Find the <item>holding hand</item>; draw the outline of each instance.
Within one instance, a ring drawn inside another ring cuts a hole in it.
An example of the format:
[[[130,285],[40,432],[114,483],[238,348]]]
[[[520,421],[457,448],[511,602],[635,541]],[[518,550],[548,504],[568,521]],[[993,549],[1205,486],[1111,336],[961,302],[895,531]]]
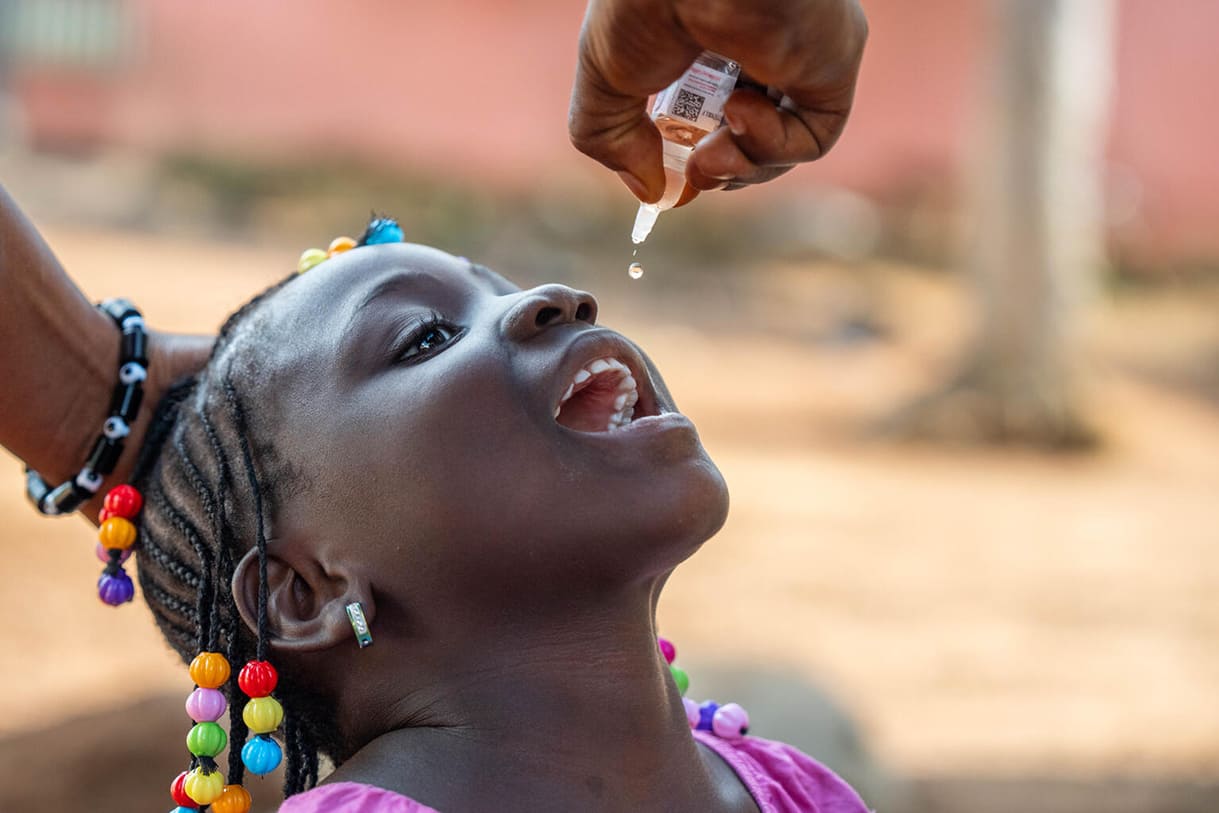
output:
[[[751,82],[781,90],[786,97],[780,106],[756,88],[738,87],[724,107],[724,126],[700,141],[689,161],[683,204],[702,190],[737,187],[771,180],[799,163],[820,159],[840,137],[850,111],[868,27],[858,0],[591,0],[579,40],[579,62],[570,105],[569,130],[574,146],[616,172],[640,200],[654,203],[664,192],[660,137],[647,112],[647,98],[677,80],[704,49],[735,59]]]

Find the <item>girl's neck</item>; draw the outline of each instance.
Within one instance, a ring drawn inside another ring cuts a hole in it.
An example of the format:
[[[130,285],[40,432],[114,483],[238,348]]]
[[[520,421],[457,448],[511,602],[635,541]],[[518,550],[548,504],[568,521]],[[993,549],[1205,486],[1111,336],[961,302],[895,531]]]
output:
[[[655,644],[653,587],[591,613],[572,614],[522,630],[510,622],[463,644],[467,655],[460,664],[439,659],[440,672],[423,688],[380,702],[380,720],[393,719],[395,724],[364,747],[333,776],[331,781],[361,781],[396,791],[442,810],[755,810],[750,799],[728,767],[692,740],[680,697]]]

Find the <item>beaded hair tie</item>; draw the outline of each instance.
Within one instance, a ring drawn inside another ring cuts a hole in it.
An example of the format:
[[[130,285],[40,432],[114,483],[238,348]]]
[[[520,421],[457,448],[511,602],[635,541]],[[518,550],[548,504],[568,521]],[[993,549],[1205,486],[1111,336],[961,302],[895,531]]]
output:
[[[692,730],[708,731],[724,739],[736,739],[748,734],[750,722],[748,713],[739,705],[734,703],[719,704],[709,700],[701,704],[685,696],[689,686],[689,679],[685,671],[673,663],[677,654],[674,645],[664,637],[657,637],[658,647],[667,664],[681,695],[688,722]]]

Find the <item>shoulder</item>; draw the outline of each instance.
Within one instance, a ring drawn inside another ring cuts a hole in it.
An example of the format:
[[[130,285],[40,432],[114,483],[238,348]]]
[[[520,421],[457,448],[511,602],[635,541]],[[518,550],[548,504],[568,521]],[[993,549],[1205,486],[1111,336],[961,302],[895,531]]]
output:
[[[337,782],[326,784],[289,798],[283,802],[279,809],[280,813],[437,813],[433,809],[394,792],[356,782]]]
[[[694,731],[695,738],[716,753],[733,769],[765,813],[868,813],[869,808],[852,788],[828,768],[791,745],[752,736],[731,740],[722,739],[707,732]]]

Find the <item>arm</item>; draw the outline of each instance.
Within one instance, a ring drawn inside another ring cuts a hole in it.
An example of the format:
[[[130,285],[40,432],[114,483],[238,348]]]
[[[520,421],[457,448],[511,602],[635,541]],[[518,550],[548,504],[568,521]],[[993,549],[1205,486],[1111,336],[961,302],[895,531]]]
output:
[[[579,60],[569,115],[569,129],[574,146],[618,173],[633,193],[643,201],[658,201],[665,188],[659,134],[647,114],[647,98],[676,80],[703,50],[711,50],[740,62],[743,72],[758,83],[781,89],[792,101],[781,109],[762,93],[739,88],[724,106],[725,126],[700,141],[689,162],[685,202],[701,190],[760,183],[778,176],[799,163],[816,160],[828,152],[842,132],[851,108],[868,26],[857,0],[591,0],[579,40]]]
[[[69,279],[46,243],[0,186],[0,382],[0,444],[41,474],[53,486],[75,475],[86,458],[105,418],[116,378],[119,350],[118,333],[112,321],[93,307]],[[149,377],[145,384],[145,398],[115,472],[107,478],[104,489],[125,481],[132,468],[151,415],[164,391],[175,379],[201,368],[207,357],[212,339],[152,332],[149,341]],[[82,510],[93,521],[100,506],[100,496]]]

